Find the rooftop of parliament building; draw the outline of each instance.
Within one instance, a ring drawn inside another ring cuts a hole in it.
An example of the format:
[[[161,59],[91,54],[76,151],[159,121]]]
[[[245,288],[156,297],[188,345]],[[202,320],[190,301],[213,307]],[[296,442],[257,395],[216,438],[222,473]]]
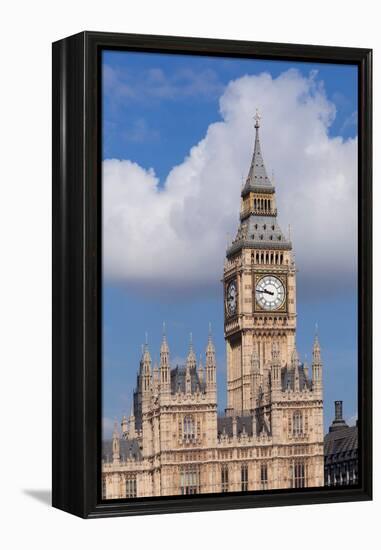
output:
[[[343,418],[343,411],[342,401],[335,401],[335,416],[324,439],[324,455],[325,485],[350,485],[356,483],[358,474],[358,420],[354,426],[349,426]]]
[[[190,403],[209,402],[215,404],[217,414],[216,369],[215,349],[210,326],[205,355],[205,368],[201,360],[197,363],[191,335],[188,353],[185,365],[170,366],[170,351],[164,327],[162,343],[160,349],[160,364],[155,363],[153,367],[148,342],[143,347],[129,419],[125,415],[121,422],[121,434],[116,420],[115,423],[113,437],[120,438],[120,453],[122,459],[142,460],[141,446],[142,426],[142,398],[146,387],[151,404],[154,400],[154,395],[166,394],[175,402],[179,400],[188,399]],[[217,439],[226,439],[237,437],[256,437],[270,435],[271,429],[266,421],[259,422],[253,410],[247,410],[233,416],[219,413],[217,419]],[[285,395],[297,394],[299,398],[308,397],[314,390],[314,383],[307,363],[301,363],[295,347],[289,365],[279,366],[280,378],[279,391]],[[102,458],[104,462],[112,462],[112,440],[104,440],[103,445]],[[319,340],[316,333],[312,355],[312,366],[321,364]],[[252,357],[252,371],[254,376],[260,377],[258,358],[254,351]],[[279,361],[277,345],[273,343],[272,360],[275,366]],[[167,375],[169,383],[164,383]]]

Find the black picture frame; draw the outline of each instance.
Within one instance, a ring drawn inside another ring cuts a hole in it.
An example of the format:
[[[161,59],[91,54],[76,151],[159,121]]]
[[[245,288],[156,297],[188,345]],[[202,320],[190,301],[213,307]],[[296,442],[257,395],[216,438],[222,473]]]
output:
[[[53,506],[84,518],[160,513],[167,513],[368,500],[372,499],[372,155],[372,50],[367,49],[144,35],[92,32],[83,32],[53,43],[53,110],[52,114],[53,200]],[[101,133],[100,110],[100,53],[103,49],[112,49],[137,51],[319,62],[357,65],[359,102],[358,167],[358,313],[359,484],[351,487],[329,487],[249,493],[176,497],[156,497],[122,501],[101,501],[101,433],[100,428],[101,408],[101,232],[100,153]]]

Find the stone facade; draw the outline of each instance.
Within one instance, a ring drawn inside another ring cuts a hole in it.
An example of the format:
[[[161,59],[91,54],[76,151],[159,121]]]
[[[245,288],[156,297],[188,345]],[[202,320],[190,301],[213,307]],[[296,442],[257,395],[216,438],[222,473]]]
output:
[[[227,406],[224,416],[219,416],[217,410],[216,366],[215,351],[210,330],[205,353],[205,365],[197,362],[191,341],[186,366],[170,367],[170,352],[165,331],[160,351],[160,364],[153,367],[148,346],[143,349],[131,414],[115,425],[112,441],[104,441],[102,467],[102,492],[105,499],[204,493],[251,491],[322,486],[324,479],[322,362],[317,334],[313,346],[311,372],[307,364],[300,362],[296,347],[296,267],[290,238],[285,238],[277,222],[275,188],[267,175],[262,156],[259,137],[259,118],[257,114],[254,152],[247,179],[242,189],[240,222],[236,237],[227,250],[223,276],[227,367]]]

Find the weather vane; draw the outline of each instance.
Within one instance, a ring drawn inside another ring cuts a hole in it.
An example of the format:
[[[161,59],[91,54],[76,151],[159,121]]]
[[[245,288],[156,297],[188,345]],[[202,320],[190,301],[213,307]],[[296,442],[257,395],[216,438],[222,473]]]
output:
[[[261,118],[261,116],[258,110],[258,107],[256,110],[256,113],[254,117],[253,117],[255,121],[255,128],[259,128],[260,124],[259,125]]]

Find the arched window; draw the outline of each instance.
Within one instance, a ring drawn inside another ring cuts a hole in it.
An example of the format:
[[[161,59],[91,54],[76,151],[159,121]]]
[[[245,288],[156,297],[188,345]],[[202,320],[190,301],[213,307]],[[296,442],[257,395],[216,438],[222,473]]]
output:
[[[126,479],[126,498],[135,498],[137,495],[137,489],[136,474],[127,474]]]
[[[306,467],[303,460],[296,460],[291,463],[290,468],[290,488],[302,488],[306,486]]]
[[[194,420],[192,416],[185,416],[183,422],[183,435],[184,439],[194,439],[195,437],[195,424]]]
[[[228,466],[227,464],[223,464],[221,467],[221,491],[224,492],[228,492],[229,484],[229,475]]]
[[[199,465],[195,464],[189,464],[181,467],[180,472],[180,491],[182,495],[196,494],[199,492],[200,480],[200,476]]]
[[[268,477],[267,464],[263,463],[262,462],[260,469],[260,485],[262,490],[266,490],[268,487]]]
[[[241,490],[243,491],[247,491],[248,489],[248,466],[247,464],[243,464],[241,467]]]
[[[302,412],[300,411],[294,411],[293,416],[293,436],[296,437],[303,435],[303,425]]]

